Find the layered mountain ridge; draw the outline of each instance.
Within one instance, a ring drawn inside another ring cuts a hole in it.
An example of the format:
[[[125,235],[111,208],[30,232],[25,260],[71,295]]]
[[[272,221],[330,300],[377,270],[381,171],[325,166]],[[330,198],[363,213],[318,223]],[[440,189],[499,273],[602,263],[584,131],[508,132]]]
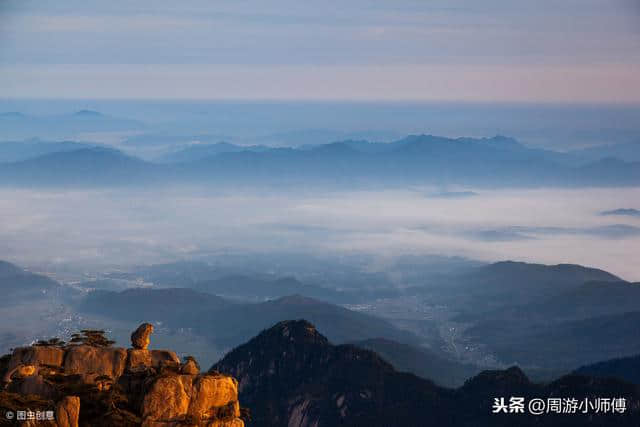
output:
[[[374,143],[366,141],[345,141],[312,146],[278,148],[261,146],[239,146],[225,143],[197,144],[166,155],[158,164],[105,150],[98,152],[94,148],[81,146],[77,151],[67,145],[48,148],[41,143],[34,149],[25,144],[26,153],[20,153],[19,145],[6,146],[6,159],[23,159],[19,162],[7,163],[0,172],[4,185],[32,185],[53,186],[62,185],[89,186],[133,185],[143,182],[161,184],[177,183],[218,182],[241,184],[269,184],[364,185],[449,184],[509,187],[637,185],[640,181],[640,167],[637,160],[610,158],[585,159],[577,155],[527,147],[510,138],[499,136],[491,138],[448,138],[429,135],[412,135],[392,143]],[[29,153],[43,156],[27,158]],[[82,166],[88,163],[93,166],[89,169]],[[0,142],[0,155],[4,146]]]

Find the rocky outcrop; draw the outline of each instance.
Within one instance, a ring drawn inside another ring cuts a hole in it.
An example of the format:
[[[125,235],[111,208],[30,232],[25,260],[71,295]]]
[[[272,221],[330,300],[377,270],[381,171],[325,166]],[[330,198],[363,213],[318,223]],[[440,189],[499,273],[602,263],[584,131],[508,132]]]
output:
[[[59,427],[78,427],[80,408],[80,398],[76,396],[66,396],[56,405],[55,414],[55,418],[56,422]]]
[[[232,421],[240,416],[240,409],[238,401],[238,394],[237,381],[230,377],[222,375],[183,375],[178,375],[160,378],[155,382],[145,396],[142,406],[142,416],[148,426],[162,425],[157,423],[174,423],[187,419],[203,423],[225,420]],[[238,425],[238,421],[233,421]]]
[[[87,345],[72,346],[66,351],[64,362],[64,370],[66,374],[77,374],[83,376],[85,382],[89,383],[99,376],[105,375],[115,379],[122,375],[125,368],[127,357],[127,350],[122,348],[111,348],[95,347]]]
[[[61,367],[64,361],[65,350],[63,348],[51,346],[33,346],[29,347],[24,347],[15,349],[9,362],[8,366],[8,370],[11,370],[19,365],[45,365]]]
[[[147,368],[152,366],[152,358],[151,351],[147,350],[137,349],[128,349],[128,355],[126,365],[126,370],[134,370]]]
[[[25,376],[14,376],[8,388],[12,391],[24,395],[37,395],[46,398],[50,398],[55,396],[55,388],[45,380],[45,377],[34,370],[33,374]]]
[[[195,360],[193,359],[189,359],[182,365],[181,369],[181,373],[191,375],[195,375],[199,374],[200,370],[200,369]]]
[[[149,338],[152,328],[150,324],[142,324],[132,335],[132,341],[140,348],[126,349],[94,344],[109,342],[98,334],[90,337],[91,341],[54,346],[38,345],[16,349],[11,356],[4,356],[0,372],[4,381],[4,390],[0,392],[0,401],[15,399],[11,396],[29,396],[37,400],[39,406],[55,401],[56,424],[60,427],[69,427],[81,425],[138,425],[163,427],[189,425],[201,425],[223,427],[241,427],[245,424],[240,417],[237,381],[232,377],[215,373],[199,374],[199,367],[196,360],[189,356],[182,365],[175,352],[166,350],[148,350]]]
[[[150,343],[150,336],[154,329],[152,324],[148,323],[143,323],[132,333],[131,337],[132,347],[135,349],[139,349],[146,350]]]
[[[135,370],[153,368],[158,369],[164,367],[178,367],[180,364],[180,360],[175,352],[166,350],[153,350],[133,349],[129,349],[126,366],[126,370],[130,371]]]

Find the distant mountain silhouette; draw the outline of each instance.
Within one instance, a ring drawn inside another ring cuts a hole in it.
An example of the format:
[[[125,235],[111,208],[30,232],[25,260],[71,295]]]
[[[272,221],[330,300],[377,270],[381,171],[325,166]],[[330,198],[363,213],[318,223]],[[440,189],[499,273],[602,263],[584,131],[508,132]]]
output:
[[[518,362],[524,365],[554,367],[558,369],[572,369],[583,364],[623,355],[640,353],[639,336],[633,325],[640,317],[640,285],[621,281],[594,281],[546,298],[535,298],[530,301],[503,307],[494,311],[465,317],[466,320],[476,319],[475,325],[465,331],[466,336],[478,339],[493,349],[504,362]]]
[[[114,318],[140,322],[145,319],[154,321],[158,320],[170,323],[175,326],[188,326],[183,322],[186,315],[194,311],[217,310],[232,307],[233,303],[213,295],[184,288],[150,289],[146,288],[132,288],[120,292],[97,290],[89,293],[78,309],[84,312],[89,312],[108,316]]]
[[[89,147],[75,150],[50,153],[38,157],[4,165],[0,172],[0,177],[5,185],[9,184],[33,186],[51,186],[62,185],[85,186],[105,186],[131,184],[132,180],[136,180],[140,183],[146,183],[158,177],[158,166],[143,161],[126,155],[115,149],[100,147]]]
[[[173,163],[160,165],[141,165],[134,170],[120,170],[120,180],[113,179],[115,185],[125,181],[131,185],[149,182],[153,178],[155,182],[166,184],[191,182],[202,183],[278,185],[296,186],[300,185],[337,186],[344,188],[363,186],[391,186],[417,184],[529,187],[533,186],[640,185],[640,164],[613,159],[603,159],[576,167],[566,160],[567,154],[528,148],[507,137],[454,139],[427,135],[414,135],[392,143],[371,143],[360,141],[349,141],[299,148],[242,147],[233,145],[199,144],[167,156],[163,161]],[[52,171],[58,163],[39,162],[40,175],[49,172],[48,185],[65,185],[72,181],[110,185],[105,165],[96,164],[88,170],[70,170],[58,177]],[[8,166],[4,182],[15,186],[27,182],[32,172],[29,164],[15,163]],[[71,151],[57,157],[61,163],[64,157],[74,158],[78,155]],[[91,115],[80,120],[94,120]],[[95,120],[103,120],[103,116],[98,116]],[[106,179],[94,179],[99,175]]]
[[[30,140],[17,141],[0,142],[0,162],[14,162],[28,159],[52,153],[74,151],[80,149],[92,147],[92,144],[88,144],[71,141],[44,141],[37,139],[28,139]]]
[[[374,338],[368,340],[353,342],[355,346],[375,352],[394,366],[396,370],[403,372],[409,372],[426,379],[430,379],[439,385],[447,387],[457,387],[462,385],[467,379],[480,372],[480,368],[470,365],[452,361],[443,357],[429,349],[400,343],[382,338]]]
[[[617,209],[605,211],[601,212],[601,215],[606,216],[623,216],[640,217],[640,210],[631,208],[619,208],[621,209]]]
[[[552,321],[564,321],[586,319],[592,317],[626,313],[640,310],[640,284],[634,284],[623,281],[613,282],[590,281],[580,286],[550,297],[530,301],[522,305],[514,305],[483,314],[481,322],[502,322],[506,324],[505,328],[529,328],[534,323],[548,323]]]
[[[620,160],[615,158],[604,158],[589,164],[582,166],[575,170],[574,180],[579,180],[585,184],[600,185],[628,185],[632,183],[637,183],[640,178],[640,161],[636,161],[632,162]]]
[[[270,147],[260,146],[241,146],[223,142],[208,144],[193,144],[179,150],[167,153],[160,157],[158,160],[164,163],[186,163],[200,160],[215,156],[222,153],[229,153],[246,151],[259,152],[270,150]]]
[[[0,306],[6,306],[18,302],[23,303],[33,299],[45,299],[60,291],[60,284],[53,280],[45,276],[29,272],[15,265],[5,261],[0,261],[0,290],[2,294],[0,301]]]
[[[459,275],[454,274],[442,279],[435,287],[442,290],[443,297],[451,301],[455,300],[455,304],[471,317],[478,315],[503,307],[527,303],[537,298],[548,298],[579,287],[586,282],[594,281],[607,282],[618,282],[622,279],[603,270],[570,264],[548,265],[509,261],[504,261],[476,268]],[[420,288],[416,288],[415,292],[420,292]]]
[[[148,132],[128,136],[121,144],[128,148],[139,148],[162,147],[171,150],[177,150],[194,145],[213,145],[231,138],[229,136],[216,134],[170,134],[161,132],[159,133],[149,133]]]
[[[507,261],[478,267],[465,267],[462,272],[445,272],[431,278],[426,286],[394,290],[399,295],[422,298],[434,307],[445,307],[452,316],[451,320],[465,325],[458,334],[460,341],[482,346],[488,354],[505,364],[517,363],[537,378],[548,378],[550,374],[569,371],[587,363],[640,352],[633,327],[636,314],[640,312],[640,288],[602,270],[569,264],[545,265]],[[370,341],[366,345],[379,351],[404,369],[423,375],[431,371],[419,367],[422,357],[437,366],[451,357],[443,353],[432,355],[419,348],[423,341],[412,333],[398,328],[384,319],[329,303],[343,304],[360,293],[373,301],[376,295],[357,290],[339,291],[309,285],[292,278],[221,275],[217,268],[201,263],[179,263],[158,266],[122,278],[134,281],[140,273],[144,279],[162,286],[181,286],[195,289],[172,290],[188,296],[150,306],[146,318],[167,322],[170,327],[188,328],[224,348],[239,344],[273,323],[292,318],[306,318],[323,328],[331,340],[338,343]],[[143,307],[167,290],[154,288],[134,293],[91,293],[83,309],[115,318],[138,316],[138,306]],[[431,376],[441,383],[457,384],[469,370],[461,369],[462,376]],[[296,291],[305,295],[285,296],[281,294]],[[170,303],[175,309],[169,312],[161,308]],[[212,295],[227,297],[236,303]],[[260,302],[263,298],[281,298]],[[401,352],[402,345],[412,345]],[[397,347],[388,341],[400,342]]]
[[[230,346],[237,345],[253,336],[261,330],[277,322],[288,319],[305,317],[320,325],[330,338],[335,342],[342,343],[382,337],[405,343],[416,344],[420,341],[418,337],[411,333],[397,328],[384,319],[346,309],[342,307],[313,299],[300,296],[291,296],[256,304],[242,304],[216,311],[212,310],[193,313],[192,318],[188,323],[194,325],[194,330],[206,336],[223,345]]]
[[[422,182],[435,183],[473,183],[477,185],[504,185],[506,175],[512,185],[579,185],[582,178],[579,172],[556,161],[552,152],[527,148],[512,140],[502,137],[483,139],[462,138],[454,139],[425,135],[409,136],[394,143],[373,143],[350,141],[328,144],[302,149],[275,149],[262,153],[241,152],[235,153],[224,153],[202,162],[193,164],[189,170],[194,178],[205,179],[209,178],[255,181],[296,184],[305,182],[350,185],[360,180],[374,185],[390,185]],[[556,154],[560,159],[565,157],[561,154]],[[599,179],[590,175],[588,179]]]
[[[178,328],[183,327],[190,328],[221,346],[228,347],[240,344],[268,326],[282,320],[304,316],[321,325],[334,342],[349,342],[381,337],[416,345],[420,341],[414,334],[398,329],[383,319],[343,308],[339,306],[300,296],[289,296],[261,303],[234,303],[216,296],[183,288],[177,289],[133,289],[120,292],[92,291],[80,307],[82,311],[104,315],[116,319],[126,319],[138,321],[143,318],[167,322],[171,327]]]
[[[640,288],[602,270],[569,264],[549,265],[532,264],[508,261],[479,267],[462,274],[448,274],[425,287],[406,289],[408,295],[418,295],[433,304],[441,304],[455,314],[453,320],[465,325],[460,331],[461,341],[480,345],[504,364],[517,364],[541,376],[547,375],[539,369],[555,372],[572,370],[583,364],[640,352],[640,339],[631,325],[640,309]]]
[[[632,162],[640,162],[640,141],[635,142],[621,143],[617,144],[601,145],[586,148],[578,150],[574,150],[569,153],[571,155],[580,158],[585,162],[596,161],[600,159],[609,157]]]
[[[289,276],[276,276],[272,274],[249,273],[241,274],[242,268],[225,267],[194,261],[181,261],[140,267],[129,272],[110,273],[105,280],[101,280],[97,285],[107,288],[110,280],[114,290],[129,282],[139,280],[152,283],[158,287],[186,287],[231,299],[247,302],[260,302],[296,294],[338,304],[355,303],[377,298],[397,296],[401,293],[396,289],[385,288],[362,289],[363,285],[371,285],[374,279],[372,275],[357,279],[353,278],[345,279],[353,288],[338,290],[334,287],[322,286],[304,282]],[[454,263],[451,268],[462,268],[465,262]],[[93,282],[86,282],[83,286],[94,287]],[[340,284],[333,282],[331,284],[340,288]],[[426,266],[424,269],[428,270],[434,266]],[[355,283],[362,280],[365,283]]]
[[[226,276],[219,279],[197,282],[192,286],[196,289],[218,295],[243,299],[256,299],[261,300],[277,298],[295,294],[299,294],[308,297],[318,298],[325,301],[344,302],[350,298],[350,295],[327,288],[305,284],[292,277],[287,277],[272,279],[235,275],[237,276]]]
[[[590,317],[566,321],[550,319],[546,322],[533,324],[522,327],[523,321],[511,324],[506,320],[495,322],[481,322],[466,332],[467,336],[474,336],[479,338],[493,350],[500,360],[506,363],[517,363],[523,366],[539,366],[558,369],[574,369],[579,366],[617,357],[624,357],[640,353],[640,333],[636,325],[640,322],[640,311]]]

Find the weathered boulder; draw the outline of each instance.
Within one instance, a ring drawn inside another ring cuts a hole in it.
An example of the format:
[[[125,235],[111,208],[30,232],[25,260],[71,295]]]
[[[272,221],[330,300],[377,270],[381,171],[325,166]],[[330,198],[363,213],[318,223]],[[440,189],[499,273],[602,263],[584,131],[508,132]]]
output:
[[[157,368],[169,365],[176,367],[180,366],[180,361],[176,353],[172,351],[164,350],[127,349],[128,355],[126,365],[126,371],[132,371],[140,369]]]
[[[180,365],[180,360],[176,353],[172,351],[164,350],[151,350],[151,356],[152,366],[155,367],[167,366],[168,365],[176,367]]]
[[[156,381],[144,398],[142,408],[142,415],[143,419],[164,420],[173,419],[183,415],[187,414],[190,402],[190,396],[193,385],[193,377],[188,375],[176,375],[160,378]]]
[[[202,415],[205,417],[210,417],[214,415],[211,411],[212,408],[218,408],[233,404],[233,416],[240,417],[240,409],[238,401],[238,384],[235,378],[222,375],[200,375],[194,378],[190,405],[189,408],[189,414],[194,415]]]
[[[176,422],[188,416],[199,422],[220,422],[224,421],[231,422],[241,415],[238,400],[237,382],[233,378],[221,375],[217,376],[207,375],[172,375],[157,379],[145,396],[142,405],[142,417],[144,421],[144,426],[156,426],[173,425],[168,423]],[[243,426],[237,423],[228,425]],[[209,425],[226,425],[224,424],[205,424]],[[156,424],[160,422],[165,424]]]
[[[55,414],[55,418],[56,422],[59,427],[78,427],[80,407],[80,398],[75,396],[66,396],[56,405]]]
[[[132,347],[136,349],[142,349],[146,350],[148,348],[150,341],[150,336],[154,329],[152,324],[148,323],[142,323],[131,335]]]
[[[128,349],[127,351],[128,355],[126,365],[126,370],[130,371],[143,368],[148,368],[152,366],[152,358],[150,350],[138,349]]]
[[[182,366],[181,369],[181,373],[189,375],[197,375],[200,373],[200,369],[195,361],[190,359],[191,360],[187,360]]]
[[[85,382],[92,382],[94,378],[103,375],[109,376],[114,379],[118,377],[123,373],[127,358],[127,351],[122,348],[94,347],[87,345],[76,345],[69,348],[65,357],[64,364],[64,368],[65,374],[80,374],[85,380]]]
[[[34,365],[38,366],[43,365],[47,365],[61,367],[63,363],[65,350],[63,348],[52,346],[32,346],[30,347],[26,347],[16,348],[13,352],[7,368],[7,370],[11,370],[20,365]]]
[[[15,378],[8,386],[8,391],[25,395],[35,395],[47,398],[51,398],[55,396],[56,392],[54,387],[49,383],[44,380],[43,376],[36,374],[20,378]]]

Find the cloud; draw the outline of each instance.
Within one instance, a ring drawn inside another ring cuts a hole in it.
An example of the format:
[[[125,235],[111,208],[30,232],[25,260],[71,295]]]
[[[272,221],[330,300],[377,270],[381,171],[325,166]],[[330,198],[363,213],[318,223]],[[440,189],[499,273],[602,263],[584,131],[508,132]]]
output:
[[[456,255],[488,261],[508,259],[548,263],[575,263],[603,268],[628,279],[639,280],[640,274],[635,258],[640,248],[640,229],[630,224],[610,224],[606,217],[594,216],[592,212],[618,205],[620,201],[638,198],[640,189],[484,191],[475,197],[459,199],[434,199],[423,196],[431,192],[384,191],[299,194],[275,192],[205,190],[194,188],[178,188],[154,191],[75,191],[45,192],[0,189],[0,257],[26,265],[55,262],[86,267],[154,263],[228,251],[271,252],[287,251],[323,254],[367,253],[376,255],[429,254]]]

